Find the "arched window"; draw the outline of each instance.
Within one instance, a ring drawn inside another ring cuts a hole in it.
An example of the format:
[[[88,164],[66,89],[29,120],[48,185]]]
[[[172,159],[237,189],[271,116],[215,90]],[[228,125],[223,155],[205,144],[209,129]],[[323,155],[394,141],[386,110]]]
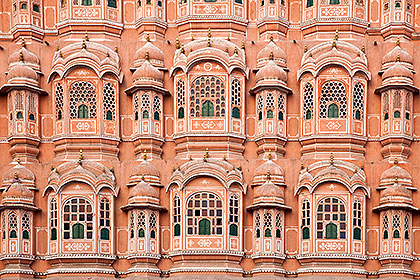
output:
[[[184,107],[186,102],[185,93],[185,84],[184,80],[178,80],[177,85],[177,97],[178,113],[178,117],[179,119],[183,119],[185,115],[185,111]]]
[[[346,228],[347,230],[345,205],[340,199],[336,198],[325,198],[319,202],[317,209],[317,238],[320,239],[326,238],[327,239],[346,239]]]
[[[307,0],[306,5],[307,8],[312,7],[313,7],[313,0]]]
[[[106,83],[103,89],[103,101],[104,119],[109,120],[115,120],[116,110],[116,92],[114,87],[110,82]]]
[[[304,87],[303,92],[304,92],[303,97],[303,112],[306,120],[312,119],[314,103],[314,91],[313,87],[311,83],[307,82]]]
[[[13,212],[8,215],[8,219],[9,237],[12,238],[17,238],[18,224],[18,220],[17,216],[15,212]]]
[[[26,10],[27,8],[27,3],[26,2],[22,2],[21,4],[21,8],[22,10]]]
[[[139,238],[143,238],[145,237],[146,225],[146,216],[144,212],[139,212],[137,216],[137,224],[138,230],[137,235]]]
[[[276,238],[281,238],[282,224],[282,219],[281,214],[280,212],[276,214],[275,219],[275,223],[276,235],[275,233]]]
[[[35,117],[33,113],[30,113],[28,118],[30,119],[28,120],[35,121]]]
[[[330,117],[330,112],[333,116],[338,115],[334,118],[345,118],[347,115],[347,100],[345,88],[344,84],[338,81],[329,81],[324,83],[322,87],[320,101],[320,118],[325,118]]]
[[[305,239],[309,239],[310,237],[310,226],[311,222],[310,213],[310,205],[309,200],[305,199],[302,203],[302,216],[301,221],[302,225],[302,238]]]
[[[400,118],[401,116],[401,94],[399,90],[396,90],[393,96],[393,102],[394,118]]]
[[[181,203],[180,199],[178,195],[175,195],[173,202],[173,212],[174,230],[174,236],[180,236],[181,234]]]
[[[359,120],[363,119],[364,99],[364,90],[362,84],[359,82],[358,82],[354,85],[353,90],[353,118],[357,120]]]
[[[22,216],[22,238],[25,239],[30,239],[30,235],[31,227],[30,217],[28,213],[24,213]]]
[[[406,214],[404,218],[404,239],[409,240],[410,238],[410,219],[409,214]]]
[[[234,194],[230,196],[229,201],[229,234],[232,236],[238,236],[238,232],[239,214],[239,200],[238,196]]]
[[[401,224],[401,222],[400,213],[394,213],[392,219],[392,227],[393,233],[392,231],[393,238],[400,238]]]
[[[257,105],[258,119],[259,121],[262,120],[263,116],[262,110],[263,108],[263,99],[262,95],[259,95],[258,98]]]
[[[57,240],[57,236],[58,218],[58,213],[57,202],[55,198],[52,198],[50,202],[50,222],[51,234],[50,239],[53,240]]]
[[[63,239],[93,239],[93,211],[92,206],[89,201],[83,198],[72,198],[67,201],[64,205],[63,210]]]
[[[15,100],[15,110],[22,110],[24,109],[23,102],[23,98],[21,93],[19,92],[20,93],[16,93]]]
[[[209,219],[205,218],[204,218],[200,220],[198,224],[199,224],[199,235],[210,235],[211,231],[210,226],[211,228],[211,223]]]
[[[139,119],[139,98],[138,94],[135,94],[133,98],[133,107],[134,117],[135,115],[134,119],[137,120]]]
[[[115,8],[117,8],[117,1],[115,0],[108,0],[108,7]]]
[[[111,225],[111,208],[109,200],[105,198],[100,199],[99,210],[99,215],[100,213],[99,221],[100,233],[100,239],[103,240],[109,240],[110,237],[109,237]]]
[[[152,212],[149,217],[149,225],[150,237],[151,239],[155,239],[156,238],[157,226],[157,221],[156,214],[153,212]]]
[[[387,214],[385,213],[383,216],[382,224],[383,232],[383,239],[388,239],[389,235],[388,231],[389,229],[389,222]]]
[[[255,216],[255,236],[256,238],[260,238],[261,234],[261,221],[260,214],[257,212]]]
[[[143,94],[141,97],[141,105],[142,115],[142,119],[149,119],[150,101],[149,95],[147,94]]]
[[[18,111],[16,117],[18,120],[22,120],[23,118],[23,113],[19,111],[19,113]]]
[[[394,118],[398,118],[398,120],[401,116],[401,115],[400,111],[394,111]]]
[[[231,86],[232,104],[232,117],[235,118],[239,119],[240,117],[241,97],[241,84],[239,80],[237,79],[233,79],[232,82]]]
[[[411,102],[411,94],[409,93],[407,93],[405,99],[405,109],[406,113],[405,114],[405,118],[408,120],[410,120]]]
[[[153,116],[154,120],[160,121],[161,105],[161,101],[159,97],[157,96],[155,96],[153,100],[153,112],[154,110]]]
[[[385,92],[383,96],[383,108],[384,120],[390,119],[389,118],[389,93],[387,92]]]
[[[187,235],[195,235],[199,234],[199,222],[203,219],[207,219],[210,223],[210,235],[223,235],[223,223],[222,202],[220,198],[216,195],[211,193],[201,192],[202,193],[197,193],[190,197],[187,203]]]
[[[71,86],[69,94],[70,104],[70,119],[83,118],[96,118],[96,111],[97,105],[96,94],[96,90],[94,85],[88,82],[75,82]]]
[[[282,121],[284,120],[285,104],[285,96],[284,94],[280,94],[278,97],[278,120]]]
[[[359,199],[356,199],[353,204],[353,239],[356,240],[361,240],[361,236],[362,220],[362,205]]]
[[[202,76],[197,78],[193,81],[191,85],[190,106],[190,117],[214,117],[224,117],[226,113],[226,107],[225,86],[223,81],[219,77],[213,76]]]
[[[264,233],[264,237],[271,237],[272,235],[272,214],[270,212],[266,212],[264,215],[263,223]]]
[[[130,226],[129,230],[130,234],[130,239],[133,239],[135,236],[135,216],[134,212],[131,212],[130,217],[130,221],[129,226]]]

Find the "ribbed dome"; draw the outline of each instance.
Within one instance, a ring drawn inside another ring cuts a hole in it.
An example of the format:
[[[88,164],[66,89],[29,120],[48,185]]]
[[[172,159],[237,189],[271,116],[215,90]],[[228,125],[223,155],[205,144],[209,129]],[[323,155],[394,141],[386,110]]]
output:
[[[381,196],[381,200],[385,198],[389,198],[391,200],[395,199],[397,197],[403,197],[407,198],[411,200],[411,192],[403,186],[397,182],[396,181],[393,185],[387,188],[382,192]]]
[[[163,76],[161,72],[156,68],[147,60],[145,60],[141,67],[136,70],[133,75],[133,78],[135,82],[139,80],[152,80],[160,82],[162,82],[163,78]]]
[[[22,182],[33,184],[34,184],[35,180],[35,177],[33,173],[28,169],[22,165],[18,164],[17,165],[10,169],[5,172],[3,176],[3,186],[5,184],[4,183],[8,183],[13,181],[17,178]]]
[[[16,198],[29,199],[33,199],[34,195],[33,194],[29,189],[24,186],[18,181],[16,181],[6,190],[3,196],[3,201],[7,198]]]
[[[283,199],[284,197],[284,193],[281,188],[274,184],[270,181],[268,181],[256,189],[254,196],[255,199],[264,197],[271,198],[279,198]]]
[[[256,80],[257,82],[261,80],[268,79],[272,79],[279,80],[285,82],[287,82],[287,75],[285,71],[280,67],[272,60],[270,60],[264,67],[260,69],[256,75]]]
[[[398,180],[403,179],[412,180],[412,178],[409,172],[397,165],[395,165],[390,168],[384,171],[382,175],[381,176],[381,181],[386,180],[395,180],[395,178],[398,178]]]
[[[399,77],[408,78],[412,80],[413,78],[413,73],[406,67],[399,62],[396,62],[395,64],[386,70],[385,71],[382,76],[383,81],[384,80],[388,78],[392,78]]]
[[[286,59],[286,55],[284,51],[273,42],[275,41],[271,41],[258,53],[257,58],[257,64],[261,64],[261,62],[262,62],[269,59],[271,54],[272,53],[274,57],[282,62],[285,63]]]
[[[383,57],[382,63],[385,64],[394,62],[398,60],[404,63],[413,64],[414,60],[412,56],[398,45],[394,48]]]
[[[269,160],[264,163],[256,168],[254,173],[254,177],[259,176],[267,176],[267,174],[268,172],[271,177],[276,176],[284,176],[284,173],[281,167],[271,160]]]
[[[159,198],[159,196],[158,192],[154,189],[149,184],[142,180],[142,181],[132,188],[129,192],[129,200],[138,197],[144,197]]]
[[[21,56],[23,56],[23,60],[27,63],[35,65],[39,65],[41,63],[40,62],[37,56],[31,52],[26,49],[26,47],[22,47],[11,54],[8,61],[9,65],[12,65],[20,62],[21,60]]]
[[[131,173],[130,177],[145,176],[153,176],[158,177],[161,175],[160,174],[157,168],[153,166],[150,162],[146,161],[142,161],[140,164],[133,167]]]
[[[21,78],[32,80],[33,82],[37,82],[38,78],[37,74],[31,67],[27,66],[22,62],[20,62],[12,68],[11,69],[8,73],[8,80],[10,81],[14,79]]]
[[[155,61],[163,64],[164,58],[164,54],[159,48],[154,45],[149,41],[136,51],[135,56],[135,61],[140,60],[144,60],[147,55],[152,63]]]

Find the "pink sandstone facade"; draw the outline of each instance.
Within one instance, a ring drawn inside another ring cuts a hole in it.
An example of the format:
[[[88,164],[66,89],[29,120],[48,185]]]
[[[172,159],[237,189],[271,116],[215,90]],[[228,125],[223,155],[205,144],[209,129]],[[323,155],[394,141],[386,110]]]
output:
[[[416,188],[420,183],[420,107],[418,74],[420,70],[420,0],[1,0],[0,5],[0,172],[1,179],[0,226],[0,279],[244,279],[307,279],[420,278],[420,198]]]

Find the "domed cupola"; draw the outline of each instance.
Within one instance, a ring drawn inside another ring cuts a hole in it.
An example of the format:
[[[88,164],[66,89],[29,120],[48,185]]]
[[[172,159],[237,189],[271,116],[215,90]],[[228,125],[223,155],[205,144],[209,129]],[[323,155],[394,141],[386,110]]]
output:
[[[271,56],[273,56],[273,61],[278,65],[281,67],[286,67],[286,55],[284,51],[274,43],[272,34],[271,36],[270,41],[263,49],[261,49],[257,56],[257,67],[260,68],[267,64],[270,59]]]
[[[406,84],[413,85],[413,78],[414,76],[411,70],[410,70],[400,62],[399,57],[397,57],[396,63],[390,67],[386,70],[384,72],[382,76],[382,85],[397,84]]]
[[[134,84],[142,84],[153,85],[161,87],[163,87],[163,76],[161,72],[149,62],[148,52],[147,54],[146,52],[146,59],[142,65],[134,72],[133,76]]]
[[[160,179],[160,173],[157,168],[152,165],[148,160],[147,162],[147,156],[148,155],[144,154],[144,158],[140,164],[136,165],[132,168],[128,186],[133,186],[142,181],[143,180],[153,186],[161,186]]]
[[[271,160],[271,156],[269,156],[269,160],[268,160],[264,163],[256,168],[254,174],[253,182],[252,185],[260,185],[264,184],[265,181],[266,183],[267,174],[270,174],[270,182],[274,184],[279,186],[283,186],[285,185],[284,176],[284,172],[282,168],[274,162]]]
[[[27,168],[24,166],[20,164],[20,160],[18,159],[17,163],[14,167],[9,169],[4,173],[3,177],[2,188],[6,188],[16,181],[16,178],[19,178],[19,182],[24,186],[30,189],[35,189],[35,177],[33,173]]]
[[[413,70],[413,65],[414,61],[413,56],[408,53],[408,52],[401,48],[400,43],[398,38],[397,42],[395,47],[383,57],[382,62],[382,69],[384,70],[392,66],[397,60],[398,59],[399,60],[401,64],[405,66],[411,70]]]
[[[275,84],[279,83],[283,85],[284,86],[286,86],[287,80],[287,76],[286,72],[273,61],[272,54],[271,57],[269,61],[265,66],[260,69],[256,75],[256,77],[257,85],[270,84]]]
[[[398,178],[398,180],[399,184],[407,188],[408,189],[413,189],[412,178],[411,174],[406,170],[399,166],[397,158],[395,158],[394,163],[394,165],[390,168],[384,171],[380,179],[380,188],[383,188],[391,186],[395,183],[396,178]]]
[[[24,61],[26,65],[30,67],[37,72],[41,72],[40,65],[40,61],[38,57],[27,49],[24,39],[22,39],[21,48],[15,51],[10,55],[8,60],[9,70],[22,61]]]
[[[164,66],[164,53],[157,47],[152,43],[151,44],[150,39],[148,33],[146,36],[146,40],[147,42],[140,48],[135,52],[134,68],[138,68],[147,60],[146,57],[147,55],[149,58],[149,63],[158,68],[163,68]]]
[[[284,205],[284,193],[282,189],[268,179],[267,180],[263,185],[262,185],[256,188],[254,195],[253,204],[253,205],[268,204],[277,205],[275,204]],[[267,173],[267,177],[270,178],[269,173],[268,171]]]
[[[159,205],[159,195],[157,191],[142,179],[140,182],[129,191],[128,202],[130,204],[146,204]]]

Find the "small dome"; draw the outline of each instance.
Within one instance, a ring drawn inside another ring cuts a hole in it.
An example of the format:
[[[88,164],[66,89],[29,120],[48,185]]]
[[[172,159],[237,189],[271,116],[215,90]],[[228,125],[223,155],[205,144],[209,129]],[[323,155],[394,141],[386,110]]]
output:
[[[396,179],[402,184],[406,186],[412,186],[412,177],[409,172],[402,168],[396,164],[395,165],[388,169],[383,172],[380,179],[380,184],[381,186],[390,185],[394,183]]]
[[[264,197],[271,198],[278,198],[283,199],[284,197],[284,193],[281,189],[281,188],[269,181],[268,181],[256,189],[254,196],[255,199]]]
[[[264,163],[256,168],[254,173],[254,177],[259,176],[267,176],[267,173],[269,173],[271,177],[275,176],[279,176],[283,177],[284,175],[284,173],[281,167],[271,160],[269,160]]]
[[[163,81],[163,77],[162,72],[161,72],[156,68],[147,60],[145,60],[141,67],[136,70],[133,75],[134,82],[142,80],[151,80],[156,81],[161,83]]]
[[[137,67],[144,61],[146,56],[148,56],[151,63],[155,66],[159,66],[163,67],[164,55],[164,53],[157,47],[149,41],[136,51],[135,55],[135,59],[134,66]]]
[[[413,64],[414,60],[412,56],[407,52],[400,47],[399,44],[384,56],[382,62],[383,64],[392,63],[398,60],[402,62],[403,63]]]
[[[24,166],[20,164],[17,164],[12,168],[6,171],[3,176],[3,186],[8,186],[18,179],[21,183],[27,186],[34,186],[35,184],[35,177],[33,173],[28,169]]]
[[[23,56],[23,59],[26,63],[31,64],[37,66],[39,66],[40,62],[37,56],[31,52],[26,49],[26,47],[23,47],[22,45],[22,47],[11,54],[8,61],[9,65],[10,66],[11,66],[20,62]]]
[[[260,69],[256,75],[256,82],[267,79],[272,79],[279,80],[285,82],[287,82],[287,75],[285,71],[280,67],[272,60],[270,60],[265,66]]]
[[[273,55],[277,63],[279,63],[283,66],[285,66],[286,59],[286,55],[284,51],[279,47],[272,40],[258,53],[257,58],[257,65],[258,67],[262,67],[263,63],[265,63],[270,58],[271,54]]]
[[[402,197],[407,198],[411,200],[411,192],[406,188],[399,183],[397,182],[395,182],[392,186],[388,187],[384,190],[383,191],[381,195],[381,200],[388,197],[392,200],[398,197]]]
[[[396,62],[395,64],[383,72],[382,79],[385,80],[388,78],[394,78],[399,77],[413,79],[413,73],[406,67],[399,62]]]
[[[5,192],[3,195],[3,201],[6,200],[8,199],[6,198],[13,198],[20,199],[18,198],[25,199],[33,199],[34,195],[33,194],[29,189],[22,185],[19,181],[15,181]]]
[[[153,166],[150,162],[146,161],[142,161],[141,163],[133,167],[131,173],[130,177],[152,176],[156,177],[160,177],[160,174],[157,168]]]
[[[129,191],[129,200],[133,198],[140,197],[144,197],[159,198],[159,195],[157,191],[147,183],[144,181],[142,181],[139,183]]]
[[[11,69],[8,73],[8,80],[10,81],[14,79],[27,79],[31,80],[36,83],[37,83],[38,79],[38,76],[36,72],[31,68],[27,66],[22,62],[20,62],[20,63],[11,68]]]

